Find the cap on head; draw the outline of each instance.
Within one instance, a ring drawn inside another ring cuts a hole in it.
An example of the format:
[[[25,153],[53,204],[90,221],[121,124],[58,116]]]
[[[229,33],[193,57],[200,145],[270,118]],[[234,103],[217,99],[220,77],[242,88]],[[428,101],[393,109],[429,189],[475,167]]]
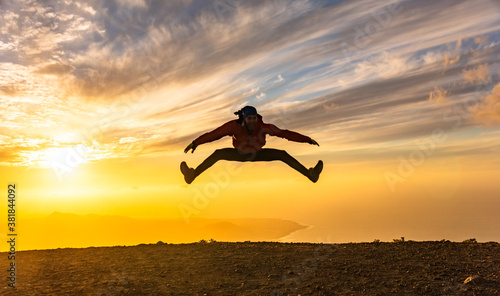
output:
[[[245,107],[241,109],[242,114],[244,121],[248,116],[253,115],[258,115],[256,108],[252,106],[245,106]]]

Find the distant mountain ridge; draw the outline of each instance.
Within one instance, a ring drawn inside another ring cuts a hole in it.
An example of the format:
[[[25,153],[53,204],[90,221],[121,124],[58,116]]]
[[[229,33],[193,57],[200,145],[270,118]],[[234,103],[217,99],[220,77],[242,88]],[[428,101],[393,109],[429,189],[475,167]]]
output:
[[[153,243],[160,241],[167,243],[173,243],[194,242],[203,239],[207,240],[211,239],[223,241],[247,241],[277,240],[294,232],[309,227],[290,220],[274,219],[243,218],[229,219],[193,218],[188,225],[182,218],[176,219],[142,219],[111,215],[98,215],[94,214],[80,215],[68,213],[55,212],[45,217],[24,219],[19,224],[19,250],[40,249],[49,249],[69,247],[109,246],[122,245],[134,245],[142,243]]]

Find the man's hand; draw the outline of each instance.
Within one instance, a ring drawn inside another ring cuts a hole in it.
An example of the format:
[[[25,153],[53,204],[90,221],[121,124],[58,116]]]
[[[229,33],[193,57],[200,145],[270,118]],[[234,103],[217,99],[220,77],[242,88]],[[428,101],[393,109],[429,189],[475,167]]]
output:
[[[190,152],[188,151],[192,149],[192,151],[191,153],[193,153],[197,146],[193,141],[192,143],[191,143],[185,148],[184,153]]]
[[[321,146],[313,139],[311,139],[309,143],[313,145]]]

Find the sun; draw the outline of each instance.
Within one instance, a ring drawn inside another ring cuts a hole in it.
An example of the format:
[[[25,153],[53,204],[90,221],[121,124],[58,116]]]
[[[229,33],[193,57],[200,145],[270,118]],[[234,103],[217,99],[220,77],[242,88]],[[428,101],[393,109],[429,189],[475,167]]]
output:
[[[51,148],[50,151],[47,151],[47,163],[55,172],[60,181],[64,176],[71,175],[76,169],[80,164],[88,162],[87,155],[89,150],[86,146],[82,145],[78,145],[76,146],[67,147],[61,148]]]
[[[60,180],[62,177],[71,175],[81,164],[88,163],[89,159],[88,158],[91,148],[85,146],[80,144],[80,145],[61,147],[55,147],[43,149],[37,151],[33,151],[28,155],[26,155],[26,164],[43,168],[52,168]]]

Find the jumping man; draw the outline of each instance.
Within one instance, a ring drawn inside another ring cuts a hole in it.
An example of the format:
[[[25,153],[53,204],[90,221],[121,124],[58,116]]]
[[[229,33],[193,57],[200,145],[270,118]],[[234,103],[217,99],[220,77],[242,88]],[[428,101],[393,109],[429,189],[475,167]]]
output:
[[[281,150],[266,148],[262,148],[266,142],[266,135],[276,136],[287,139],[290,141],[301,142],[319,146],[317,142],[309,137],[289,130],[282,130],[272,124],[267,124],[262,121],[262,116],[258,114],[256,109],[251,106],[247,106],[233,114],[240,116],[237,120],[233,120],[226,123],[213,131],[203,134],[187,146],[184,152],[194,151],[201,144],[214,141],[226,136],[232,136],[234,148],[225,148],[216,150],[195,169],[188,167],[185,161],[182,162],[180,168],[185,180],[187,184],[191,184],[194,179],[207,169],[220,160],[238,161],[242,162],[251,161],[271,161],[278,160],[282,161],[308,178],[313,182],[317,181],[323,168],[323,163],[320,159],[315,167],[308,169],[285,151]]]

